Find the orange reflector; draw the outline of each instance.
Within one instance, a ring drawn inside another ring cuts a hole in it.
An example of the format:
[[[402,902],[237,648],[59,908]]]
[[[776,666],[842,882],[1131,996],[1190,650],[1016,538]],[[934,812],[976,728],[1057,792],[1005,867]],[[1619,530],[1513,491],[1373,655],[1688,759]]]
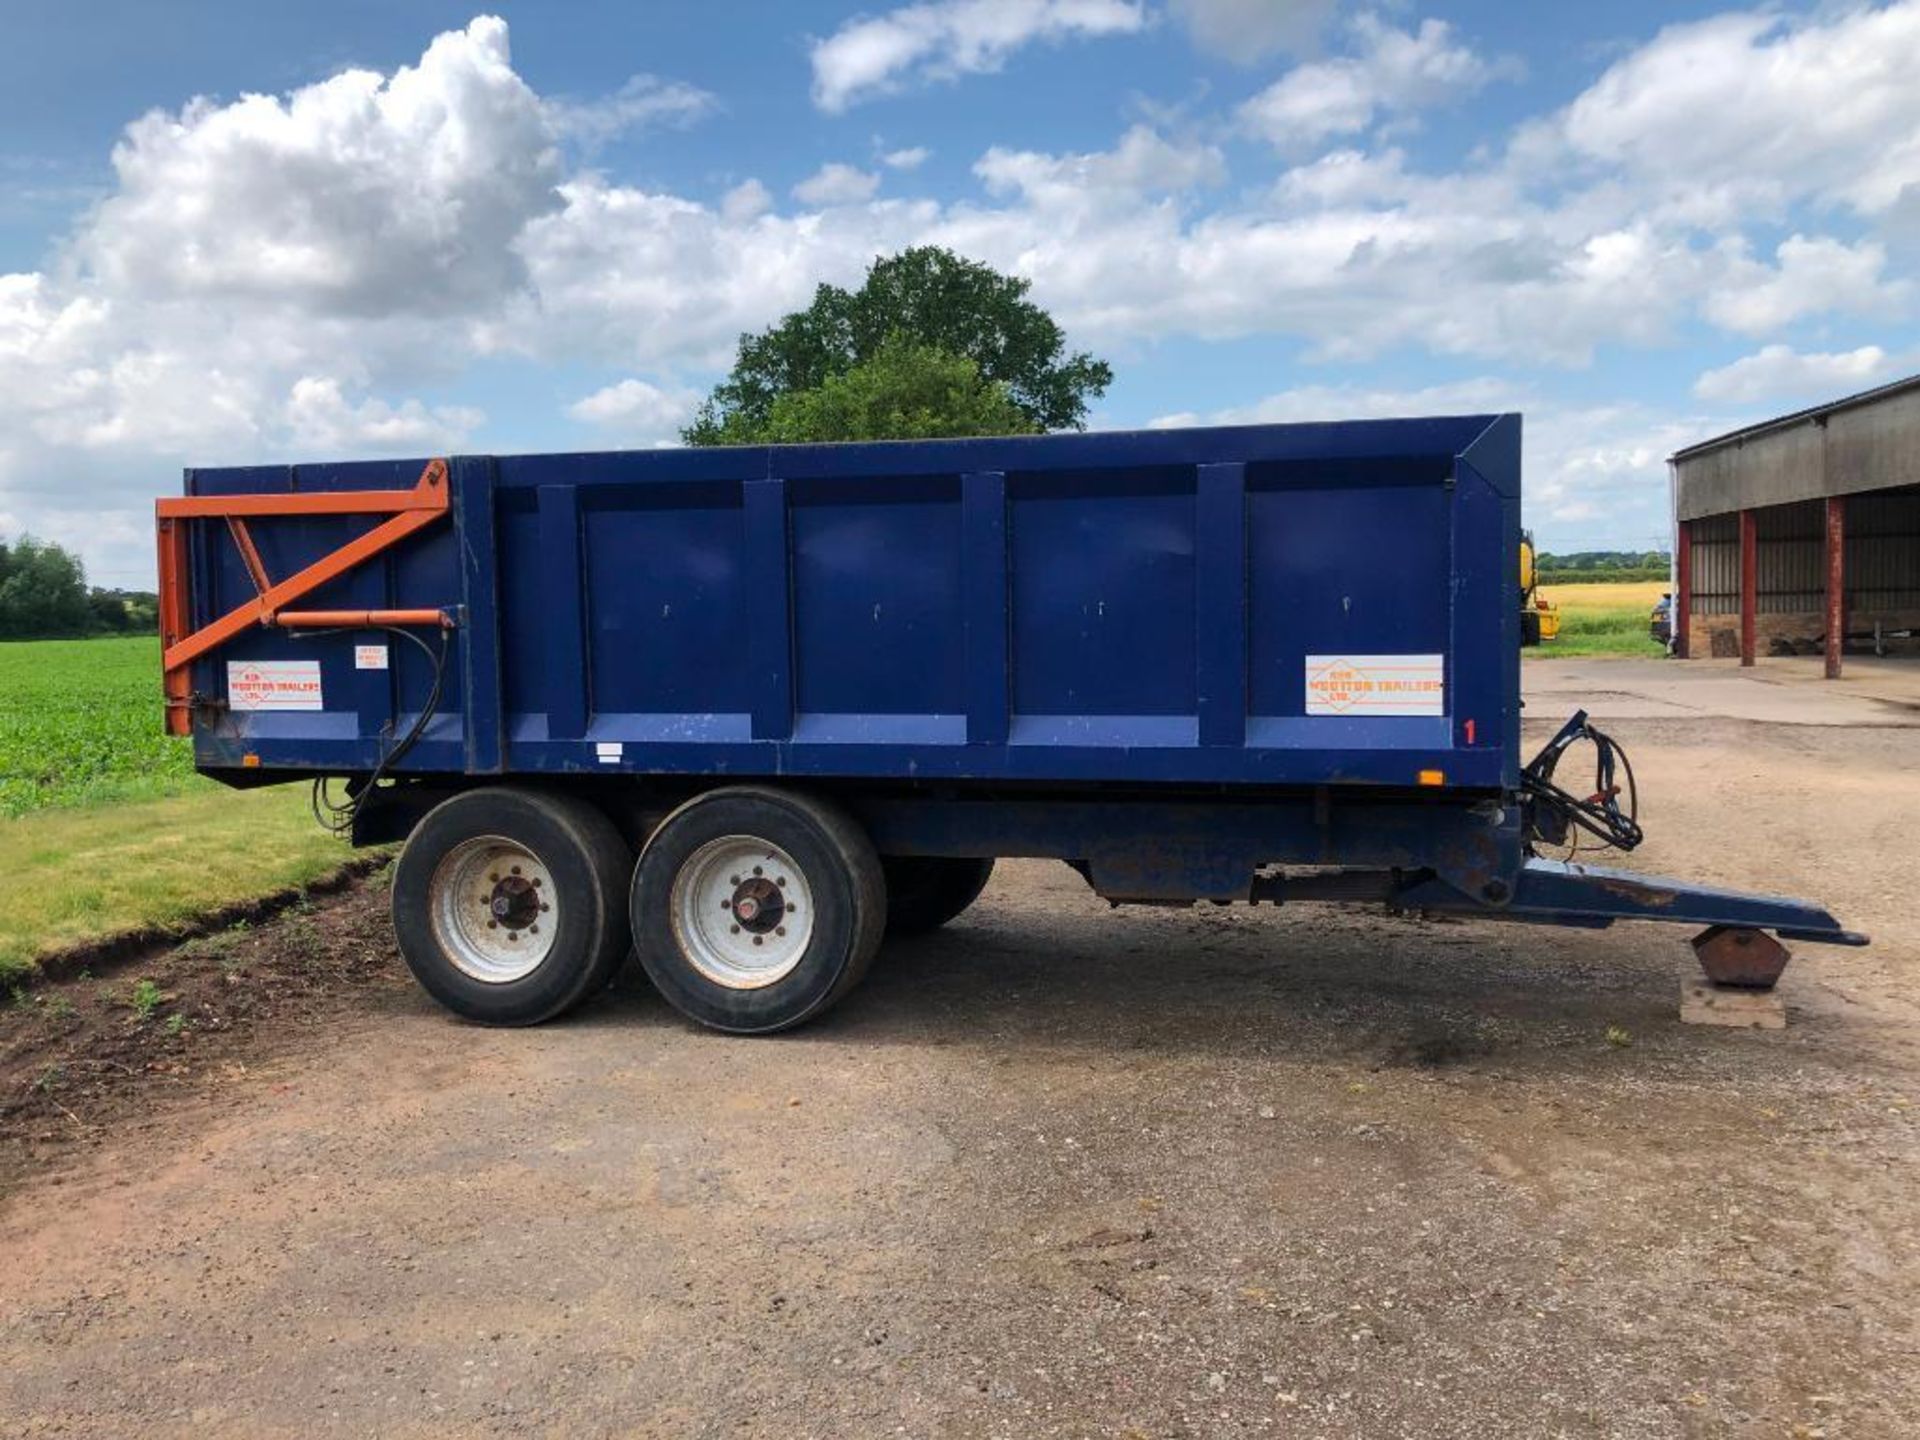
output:
[[[259,756],[253,753],[248,753],[243,755],[242,762],[243,768],[258,768],[261,763]]]
[[[1445,773],[1436,769],[1424,769],[1418,772],[1417,779],[1420,786],[1441,786],[1445,784]]]

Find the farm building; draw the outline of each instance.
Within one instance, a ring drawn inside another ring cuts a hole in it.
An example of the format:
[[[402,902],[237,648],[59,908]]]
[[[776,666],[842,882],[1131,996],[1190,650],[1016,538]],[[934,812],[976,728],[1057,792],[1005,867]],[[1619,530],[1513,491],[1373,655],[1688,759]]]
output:
[[[1870,391],[1753,425],[1681,450],[1670,458],[1676,527],[1675,650],[1680,656],[1736,656],[1751,665],[1757,654],[1824,654],[1828,677],[1838,677],[1847,644],[1893,649],[1920,621],[1920,375]]]

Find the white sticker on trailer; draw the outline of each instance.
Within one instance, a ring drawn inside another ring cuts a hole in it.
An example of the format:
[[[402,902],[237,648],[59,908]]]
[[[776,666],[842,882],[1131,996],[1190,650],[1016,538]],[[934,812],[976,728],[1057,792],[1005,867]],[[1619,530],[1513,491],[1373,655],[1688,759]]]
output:
[[[1445,714],[1444,657],[1439,654],[1400,654],[1396,655],[1310,655],[1305,658],[1306,714],[1310,716],[1349,715],[1382,716],[1440,716]]]
[[[596,742],[596,755],[599,762],[606,764],[615,764],[621,762],[623,755],[623,742]]]
[[[227,661],[227,687],[229,708],[235,711],[319,711],[323,709],[323,696],[319,661],[315,660]]]
[[[355,646],[355,668],[361,670],[387,670],[389,666],[389,648],[383,644],[361,644]]]

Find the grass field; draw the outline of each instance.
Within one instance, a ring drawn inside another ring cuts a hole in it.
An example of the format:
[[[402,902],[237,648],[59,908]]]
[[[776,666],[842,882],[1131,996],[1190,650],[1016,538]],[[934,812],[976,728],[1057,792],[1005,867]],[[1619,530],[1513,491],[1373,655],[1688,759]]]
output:
[[[350,851],[312,821],[302,784],[237,793],[194,775],[188,742],[162,734],[158,643],[142,637],[78,641],[0,643],[0,855],[5,855],[11,901],[0,909],[0,984],[22,979],[38,954],[129,929],[181,926],[224,906],[319,878],[348,860]]]
[[[1524,651],[1527,656],[1545,659],[1603,655],[1639,656],[1657,659],[1665,649],[1650,639],[1648,621],[1653,604],[1671,587],[1666,580],[1638,582],[1594,583],[1543,586],[1541,593],[1561,608],[1562,621],[1558,639]]]

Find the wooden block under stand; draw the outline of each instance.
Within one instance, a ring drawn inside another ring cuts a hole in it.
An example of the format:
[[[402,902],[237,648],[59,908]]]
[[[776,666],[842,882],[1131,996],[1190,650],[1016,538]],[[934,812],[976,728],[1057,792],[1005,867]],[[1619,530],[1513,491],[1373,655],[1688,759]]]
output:
[[[1757,989],[1717,985],[1701,977],[1688,977],[1682,981],[1680,1015],[1682,1023],[1778,1030],[1786,1027],[1785,1005],[1778,989]]]

